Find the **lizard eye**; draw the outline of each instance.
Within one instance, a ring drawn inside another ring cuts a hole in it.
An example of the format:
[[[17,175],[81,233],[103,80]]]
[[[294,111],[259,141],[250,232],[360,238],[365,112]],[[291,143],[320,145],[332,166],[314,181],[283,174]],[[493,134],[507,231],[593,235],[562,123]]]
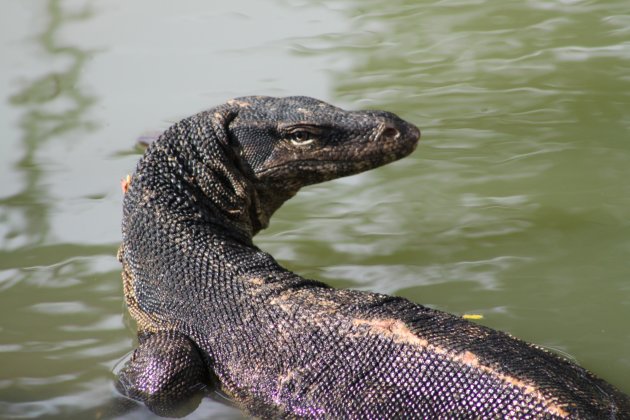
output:
[[[293,145],[299,146],[303,146],[312,143],[315,139],[312,133],[308,131],[304,130],[299,130],[291,133],[288,137],[290,141]]]

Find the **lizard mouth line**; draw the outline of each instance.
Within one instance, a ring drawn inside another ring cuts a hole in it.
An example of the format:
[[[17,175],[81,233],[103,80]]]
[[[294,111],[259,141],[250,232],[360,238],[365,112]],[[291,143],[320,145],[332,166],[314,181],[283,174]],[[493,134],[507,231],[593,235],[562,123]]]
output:
[[[318,165],[339,164],[343,165],[350,164],[355,164],[356,162],[349,160],[321,159],[323,160],[313,159],[306,160],[300,161],[298,166],[314,166]],[[256,172],[257,175],[275,171],[285,167],[291,163],[296,164],[293,162],[286,162],[288,163],[278,164],[264,169]]]
[[[357,161],[349,160],[321,159],[323,160],[309,159],[300,162],[297,166],[301,168],[310,168],[318,166],[332,165],[336,165],[344,167],[348,167],[349,166],[358,168],[365,167],[373,167],[374,163],[374,160]],[[286,168],[291,163],[296,164],[293,162],[286,162],[288,163],[275,165],[256,172],[255,173],[257,176],[264,175]],[[397,159],[391,155],[378,155],[378,166],[381,166]]]

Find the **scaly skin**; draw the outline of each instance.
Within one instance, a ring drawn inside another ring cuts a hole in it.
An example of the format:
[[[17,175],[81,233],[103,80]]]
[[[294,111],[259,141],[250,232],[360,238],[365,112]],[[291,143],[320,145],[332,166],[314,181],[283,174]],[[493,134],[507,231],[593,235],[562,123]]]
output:
[[[630,418],[630,398],[582,368],[558,356],[494,330],[395,297],[349,290],[336,290],[288,271],[251,243],[253,235],[267,226],[270,216],[302,187],[378,167],[408,155],[416,148],[420,133],[417,128],[390,113],[375,111],[349,112],[310,98],[245,97],[178,122],[149,147],[128,184],[124,202],[123,239],[119,257],[123,265],[124,290],[129,311],[138,323],[140,345],[119,376],[118,388],[128,396],[142,401],[162,415],[206,385],[216,386],[249,414],[262,417],[328,418]]]

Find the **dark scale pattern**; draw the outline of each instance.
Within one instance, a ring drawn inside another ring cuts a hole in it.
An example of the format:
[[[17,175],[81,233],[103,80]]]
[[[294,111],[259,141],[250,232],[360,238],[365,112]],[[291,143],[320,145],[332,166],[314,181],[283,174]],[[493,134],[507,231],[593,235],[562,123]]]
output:
[[[129,310],[138,323],[141,344],[120,373],[118,389],[162,415],[205,385],[216,386],[247,412],[258,417],[383,419],[387,418],[630,418],[629,398],[584,369],[557,356],[501,333],[399,298],[348,290],[335,290],[319,282],[304,279],[280,267],[273,258],[252,245],[252,237],[267,225],[271,215],[303,186],[375,168],[408,155],[417,146],[419,130],[392,114],[380,111],[348,112],[310,98],[249,97],[237,99],[174,124],[149,148],[133,176],[124,200],[123,241],[119,256],[122,262],[125,296]]]

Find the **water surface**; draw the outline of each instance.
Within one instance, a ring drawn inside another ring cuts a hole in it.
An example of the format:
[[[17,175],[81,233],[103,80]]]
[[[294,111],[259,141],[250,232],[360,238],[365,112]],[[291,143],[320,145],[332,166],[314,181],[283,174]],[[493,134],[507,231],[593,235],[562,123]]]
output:
[[[630,117],[630,16],[624,1],[403,1],[234,1],[210,5],[203,1],[4,1],[0,21],[2,138],[0,148],[0,416],[15,418],[94,418],[107,414],[115,394],[112,373],[134,346],[134,327],[124,310],[116,250],[120,240],[121,194],[118,180],[133,170],[139,155],[134,138],[164,129],[173,121],[236,96],[253,94],[314,96],[345,107],[388,109],[421,126],[424,135],[418,150],[407,159],[373,172],[308,188],[277,213],[270,228],[259,236],[256,243],[297,273],[339,286],[396,294],[445,311],[484,315],[480,322],[565,354],[630,393]],[[189,418],[240,417],[239,412],[207,398]],[[121,417],[144,418],[153,416],[141,407],[133,407]]]

